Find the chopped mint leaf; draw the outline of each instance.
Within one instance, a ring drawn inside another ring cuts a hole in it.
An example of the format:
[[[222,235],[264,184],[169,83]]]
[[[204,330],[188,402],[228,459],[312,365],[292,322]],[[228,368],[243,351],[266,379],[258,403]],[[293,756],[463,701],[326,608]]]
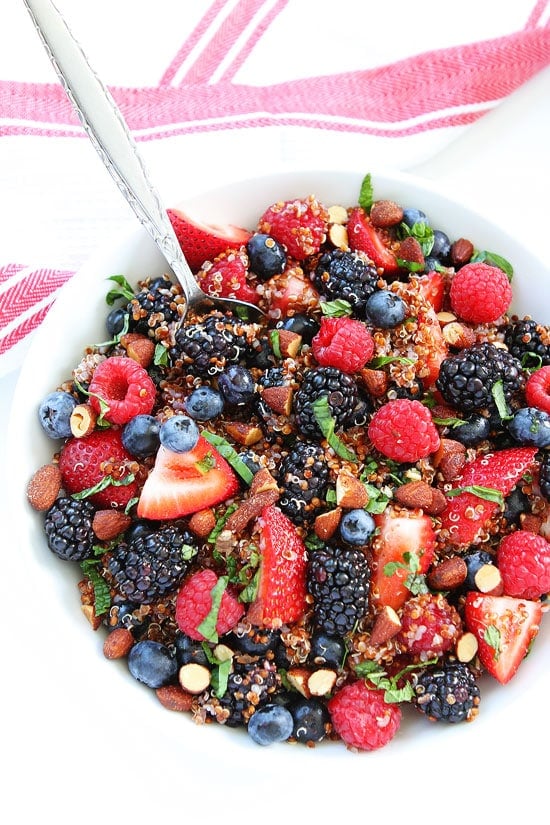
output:
[[[441,426],[445,426],[455,428],[463,425],[467,423],[465,420],[457,418],[452,417],[446,418],[441,418],[433,417],[432,419],[434,423]]]
[[[480,251],[476,250],[475,255],[471,258],[471,262],[484,262],[490,265],[500,268],[507,276],[509,281],[512,282],[514,273],[513,266],[506,259],[499,255],[485,250]]]
[[[372,182],[372,177],[370,173],[367,173],[364,177],[361,184],[360,191],[358,199],[358,203],[366,212],[370,212],[373,203],[374,197]]]
[[[228,583],[228,576],[221,576],[211,590],[211,596],[212,602],[210,611],[197,629],[208,641],[217,643],[218,639],[216,628],[218,616],[222,598]]]
[[[282,357],[280,346],[280,337],[279,330],[273,328],[269,334],[270,343],[274,354],[278,359]]]
[[[134,298],[135,294],[134,290],[124,276],[120,275],[114,275],[106,279],[112,281],[118,286],[108,291],[106,297],[106,301],[109,306],[112,306],[116,300],[123,299],[128,302]]]
[[[82,500],[104,490],[110,486],[127,486],[135,480],[135,475],[131,473],[121,479],[113,479],[110,475],[105,476],[95,485],[73,494],[70,496],[76,500]]]
[[[260,576],[260,570],[258,569],[254,575],[252,579],[243,589],[239,595],[239,601],[246,603],[250,603],[254,601],[256,597],[258,589]]]
[[[139,497],[134,497],[130,499],[129,500],[124,508],[124,512],[127,516],[128,515],[131,509],[136,505],[139,500]]]
[[[191,545],[184,543],[181,548],[181,556],[184,561],[190,561],[198,552],[196,548]]]
[[[371,369],[377,369],[388,364],[396,362],[407,364],[414,364],[414,361],[408,358],[401,356],[378,356],[370,361],[367,366]]]
[[[499,415],[502,420],[509,420],[514,416],[512,416],[508,407],[504,393],[503,379],[499,379],[491,386],[491,394],[494,400]]]
[[[406,552],[403,555],[404,562],[390,562],[385,565],[383,569],[384,575],[388,576],[392,576],[399,570],[405,570],[408,574],[403,583],[408,590],[414,595],[419,595],[429,592],[426,583],[426,578],[423,574],[419,574],[420,566],[419,556],[416,553]]]
[[[205,430],[202,433],[203,437],[213,446],[216,448],[222,457],[226,459],[230,465],[245,482],[250,485],[254,476],[252,472],[228,441],[222,437]]]
[[[535,372],[543,366],[542,359],[539,355],[534,352],[528,351],[523,354],[521,360],[521,365],[524,371],[531,373]]]
[[[166,346],[158,342],[155,347],[154,353],[153,360],[154,365],[159,366],[168,366],[168,350]]]
[[[125,314],[124,320],[123,327],[113,338],[113,339],[96,344],[95,347],[97,349],[109,347],[114,345],[120,343],[122,337],[128,332],[129,328],[129,315]]]
[[[231,504],[227,509],[223,515],[218,519],[215,526],[210,533],[207,538],[207,543],[215,544],[218,537],[221,532],[222,532],[226,522],[231,514],[237,509],[238,505],[236,504]]]
[[[407,666],[391,677],[382,669],[379,663],[372,661],[365,661],[358,664],[355,668],[356,674],[370,682],[376,688],[385,691],[384,696],[384,700],[389,703],[395,703],[408,702],[412,700],[414,696],[414,689],[411,682],[407,681],[402,687],[398,687],[398,683],[406,672],[420,668],[437,661],[437,659],[433,659],[419,665],[416,664]]]
[[[321,548],[325,546],[325,542],[314,533],[309,533],[304,542],[307,549],[312,550]]]
[[[84,575],[88,578],[92,585],[94,592],[94,609],[97,616],[103,615],[109,610],[111,603],[109,586],[99,573],[97,567],[100,561],[92,559],[88,559],[81,562],[80,566]]]
[[[220,660],[214,655],[207,643],[203,642],[202,647],[204,653],[208,661],[212,666],[211,679],[211,685],[217,697],[220,698],[227,692],[228,678],[231,671],[232,663],[231,658]]]
[[[456,488],[446,491],[446,495],[449,497],[454,497],[463,493],[469,493],[487,501],[499,504],[500,506],[504,506],[504,497],[501,491],[493,488],[490,488],[477,485],[467,485],[465,486]]]
[[[500,656],[501,646],[501,636],[500,631],[493,625],[489,625],[486,630],[483,637],[485,642],[494,649],[494,658],[497,662]]]
[[[397,263],[399,267],[412,273],[423,272],[424,270],[424,264],[417,262],[404,259],[397,257]]]
[[[335,433],[335,421],[330,411],[330,407],[326,396],[321,396],[312,404],[315,419],[324,437],[335,452],[342,458],[351,462],[357,462],[357,455],[347,447],[338,437]]]
[[[347,301],[343,299],[337,299],[329,302],[320,302],[321,311],[324,316],[331,317],[343,317],[350,316],[353,311],[352,305]]]
[[[202,474],[205,475],[212,469],[216,466],[215,458],[214,458],[213,454],[209,452],[201,459],[194,464],[195,468]]]

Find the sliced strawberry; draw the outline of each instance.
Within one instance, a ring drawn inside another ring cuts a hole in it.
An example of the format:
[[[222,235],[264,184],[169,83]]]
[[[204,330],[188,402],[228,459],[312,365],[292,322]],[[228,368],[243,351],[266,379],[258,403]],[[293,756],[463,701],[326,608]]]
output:
[[[246,244],[251,236],[250,232],[246,229],[229,224],[225,225],[206,224],[192,218],[181,210],[173,209],[168,209],[167,212],[176,235],[191,269],[196,273],[205,261],[212,260],[217,256],[228,249],[237,249]]]
[[[433,270],[418,277],[418,282],[422,293],[425,298],[431,305],[436,312],[440,312],[442,308],[445,292],[445,281],[443,273]]]
[[[517,447],[483,455],[466,464],[461,476],[454,484],[453,489],[457,490],[473,486],[490,489],[501,493],[503,497],[508,496],[524,474],[532,465],[537,451],[537,447]],[[499,502],[489,500],[467,491],[452,495],[452,490],[447,505],[441,516],[441,530],[447,531],[450,543],[460,545],[473,543],[481,530],[487,527],[499,508]]]
[[[171,452],[161,445],[157,453],[155,463],[143,487],[137,507],[137,517],[157,520],[178,518],[215,505],[233,496],[239,490],[239,481],[228,463],[204,437],[200,436],[198,442],[192,450],[181,453]]]
[[[319,307],[319,294],[308,280],[301,274],[301,270],[290,269],[272,278],[265,282],[263,293],[265,306],[272,317],[279,318],[295,313],[301,313]]]
[[[481,594],[477,592],[469,592],[466,597],[464,612],[466,628],[476,636],[478,643],[478,656],[485,669],[502,684],[506,684],[516,673],[520,664],[528,651],[531,643],[537,634],[542,616],[541,603],[507,596],[493,596]]]
[[[371,600],[378,607],[390,606],[397,611],[411,595],[405,583],[410,574],[425,574],[433,561],[436,539],[431,519],[426,515],[410,510],[397,510],[389,505],[384,512],[374,517],[378,530],[372,544]],[[387,564],[395,564],[400,565],[390,570],[384,570]],[[415,556],[418,563],[418,569],[414,572],[414,560]]]
[[[306,610],[306,578],[307,552],[304,544],[291,521],[275,506],[267,506],[262,513],[260,523],[260,549],[261,553],[260,576],[256,598],[248,610],[247,618],[252,624],[275,628],[299,620]]]
[[[122,444],[120,430],[110,428],[103,430],[98,429],[83,437],[68,439],[60,454],[59,463],[63,486],[67,494],[74,494],[97,489],[96,493],[86,495],[95,506],[105,509],[113,507],[125,507],[128,502],[138,494],[138,482],[133,478],[132,469],[135,465],[135,459],[127,452]]]
[[[373,227],[367,214],[360,206],[351,210],[347,226],[349,247],[353,250],[365,252],[377,267],[382,267],[386,273],[396,273],[399,269],[396,256],[384,241],[382,230],[378,230]]]

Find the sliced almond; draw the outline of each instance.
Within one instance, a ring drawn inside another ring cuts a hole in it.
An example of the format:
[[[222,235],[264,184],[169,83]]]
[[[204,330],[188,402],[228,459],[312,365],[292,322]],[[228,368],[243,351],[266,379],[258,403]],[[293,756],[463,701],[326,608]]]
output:
[[[344,251],[349,251],[349,241],[347,229],[344,225],[338,224],[333,224],[329,229],[329,239],[333,246]]]
[[[308,686],[308,682],[311,672],[305,668],[300,668],[296,667],[288,670],[286,675],[289,683],[293,688],[306,698],[309,698],[311,694]]]
[[[95,429],[97,418],[97,414],[90,404],[84,403],[76,406],[73,410],[70,417],[70,426],[71,432],[74,437],[79,438],[86,436]]]
[[[346,471],[342,471],[337,475],[336,486],[336,502],[339,507],[354,509],[363,508],[369,502],[369,496],[365,484],[352,474]]]
[[[302,336],[297,333],[290,330],[278,329],[278,345],[282,358],[295,358],[302,346]]]
[[[328,217],[329,223],[336,224],[343,224],[347,223],[348,219],[348,213],[346,208],[340,205],[333,205],[328,208]]]
[[[320,514],[316,518],[314,524],[314,531],[318,538],[324,541],[329,540],[335,533],[338,528],[341,518],[342,512],[342,508],[338,507],[334,509]]]
[[[459,661],[465,663],[472,661],[476,655],[478,650],[478,642],[476,636],[472,633],[468,631],[459,638],[456,645],[456,656]]]
[[[257,443],[263,439],[263,433],[260,427],[246,422],[234,421],[236,422],[224,422],[224,428],[228,434],[238,443],[244,446],[249,446]]]
[[[483,564],[474,575],[474,581],[478,590],[484,594],[497,596],[502,595],[503,589],[502,577],[499,568],[492,564]]]
[[[326,668],[321,668],[311,673],[307,681],[307,687],[311,696],[316,696],[320,697],[330,694],[334,687],[337,677],[337,673],[333,670]]]
[[[275,414],[289,416],[292,410],[293,391],[290,386],[286,386],[267,387],[261,391],[261,397]]]
[[[184,690],[191,694],[196,695],[201,693],[209,687],[211,676],[209,669],[205,666],[197,663],[190,662],[180,667],[178,674],[178,679],[181,686]]]
[[[253,477],[250,487],[250,493],[252,496],[261,493],[266,492],[269,490],[274,491],[278,491],[278,485],[275,479],[267,468],[261,468]]]
[[[401,623],[399,617],[396,612],[392,607],[386,605],[377,616],[370,637],[370,644],[374,646],[378,646],[386,643],[400,631],[401,627]]]

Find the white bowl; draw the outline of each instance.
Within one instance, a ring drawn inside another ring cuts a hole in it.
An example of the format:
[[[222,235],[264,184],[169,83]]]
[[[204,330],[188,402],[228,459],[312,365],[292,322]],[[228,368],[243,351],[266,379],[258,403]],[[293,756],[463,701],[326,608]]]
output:
[[[126,782],[140,783],[150,777],[160,793],[175,792],[182,777],[195,788],[219,795],[220,817],[229,803],[227,794],[245,787],[246,816],[261,814],[260,801],[272,792],[290,812],[303,803],[312,812],[317,803],[323,811],[323,786],[330,779],[334,790],[326,791],[343,812],[354,797],[359,811],[368,816],[369,800],[361,800],[363,779],[371,788],[405,795],[408,788],[417,811],[425,807],[415,791],[415,764],[445,765],[448,781],[463,761],[485,774],[476,780],[488,784],[498,755],[512,744],[518,754],[516,772],[522,770],[520,753],[527,753],[542,731],[525,721],[527,715],[545,714],[550,690],[550,619],[546,618],[532,652],[509,685],[502,687],[488,677],[483,680],[480,715],[472,725],[446,726],[429,724],[416,713],[409,713],[395,739],[385,748],[371,754],[351,754],[342,744],[324,743],[314,749],[285,744],[260,749],[245,734],[216,725],[196,726],[187,715],[171,713],[161,707],[153,692],[131,678],[124,663],[107,662],[102,655],[102,632],[94,634],[82,614],[77,588],[78,572],[49,553],[41,530],[42,517],[31,511],[24,494],[28,480],[40,465],[50,460],[54,443],[43,435],[36,416],[39,400],[68,376],[86,345],[105,339],[107,276],[122,274],[131,282],[166,271],[166,265],[145,230],[140,229],[115,248],[99,252],[64,288],[34,338],[15,393],[9,434],[8,461],[13,493],[10,510],[19,543],[17,565],[33,608],[21,618],[32,638],[33,674],[40,674],[40,708],[24,708],[40,727],[41,771],[56,776],[56,766],[49,763],[48,741],[64,751],[64,770],[76,799],[80,773],[87,784],[92,769],[102,764],[102,793],[106,793],[111,778],[119,789]],[[550,278],[542,265],[520,243],[473,209],[453,201],[452,194],[442,193],[432,184],[401,173],[373,174],[374,195],[425,210],[435,227],[448,231],[452,238],[469,237],[477,247],[499,253],[515,265],[514,310],[550,324]],[[194,198],[181,206],[209,222],[229,222],[253,228],[263,209],[275,200],[314,194],[325,203],[356,204],[363,173],[318,170],[295,174],[279,173],[225,187]],[[433,793],[444,799],[451,795],[446,781],[437,781]],[[9,632],[17,632],[17,618]],[[109,752],[111,739],[119,743]]]

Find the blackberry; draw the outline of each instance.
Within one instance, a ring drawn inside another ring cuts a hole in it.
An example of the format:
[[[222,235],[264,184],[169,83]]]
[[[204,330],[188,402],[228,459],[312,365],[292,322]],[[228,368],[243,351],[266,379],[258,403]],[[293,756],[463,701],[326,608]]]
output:
[[[357,385],[353,377],[344,373],[335,367],[320,367],[306,372],[299,388],[294,397],[294,410],[298,429],[304,436],[312,438],[321,438],[322,434],[317,422],[313,406],[314,402],[323,397],[327,399],[329,410],[335,422],[336,431],[345,426],[353,415],[358,401],[358,390]]]
[[[311,521],[325,495],[329,476],[329,471],[325,458],[323,449],[319,445],[297,440],[294,445],[282,461],[279,468],[278,482],[282,490],[278,503],[279,507],[294,523],[299,524]]]
[[[307,588],[314,601],[314,628],[320,630],[331,636],[344,636],[366,615],[370,582],[370,571],[366,555],[359,548],[323,547],[312,552],[308,563],[307,578]]]
[[[79,500],[69,497],[59,497],[46,513],[44,526],[48,545],[51,551],[62,560],[73,561],[82,561],[93,556],[93,547],[96,540],[92,528],[92,521],[95,509],[89,500],[85,499]]]
[[[494,409],[496,405],[492,392],[496,382],[501,381],[504,399],[508,404],[512,397],[523,385],[523,376],[520,362],[510,353],[489,343],[485,342],[471,346],[443,360],[436,386],[447,402],[455,408],[468,413],[485,408]]]
[[[212,376],[222,371],[226,365],[237,362],[246,355],[247,339],[246,331],[237,318],[228,313],[213,312],[202,321],[179,328],[175,335],[175,343],[169,352],[172,366],[180,366],[188,373],[199,376]]]
[[[127,305],[127,311],[129,315],[130,329],[157,340],[166,339],[169,327],[179,321],[182,314],[185,300],[179,285],[173,283],[167,275],[162,276],[146,283]]]
[[[459,662],[451,662],[442,665],[428,668],[413,676],[412,682],[415,695],[413,701],[418,710],[425,714],[430,721],[438,721],[450,723],[457,723],[465,721],[471,721],[477,716],[480,699],[480,691],[473,673],[467,665]]]
[[[215,717],[217,721],[230,727],[245,726],[257,708],[267,703],[280,688],[280,679],[275,664],[266,658],[249,661],[242,661],[236,656],[233,660],[233,669],[228,678],[227,687],[223,695],[219,697],[209,691],[206,697],[200,702],[208,714]]]
[[[176,525],[169,525],[147,534],[137,536],[127,543],[120,543],[110,554],[107,561],[107,569],[113,580],[113,586],[127,599],[139,604],[150,604],[163,598],[174,591],[187,571],[190,564],[186,558],[188,548],[194,549],[194,540],[190,533]]]
[[[521,361],[524,355],[531,354],[540,357],[542,366],[550,365],[550,337],[548,329],[538,324],[533,320],[519,320],[508,324],[504,329],[504,341],[510,353],[516,358]]]
[[[363,310],[368,299],[377,289],[378,274],[375,268],[363,260],[356,254],[338,249],[323,254],[320,258],[314,273],[313,282],[318,291],[322,294],[326,294],[330,299],[342,299],[348,301],[357,313]]]
[[[544,452],[540,462],[539,479],[539,485],[542,496],[548,501],[550,501],[550,453]]]

